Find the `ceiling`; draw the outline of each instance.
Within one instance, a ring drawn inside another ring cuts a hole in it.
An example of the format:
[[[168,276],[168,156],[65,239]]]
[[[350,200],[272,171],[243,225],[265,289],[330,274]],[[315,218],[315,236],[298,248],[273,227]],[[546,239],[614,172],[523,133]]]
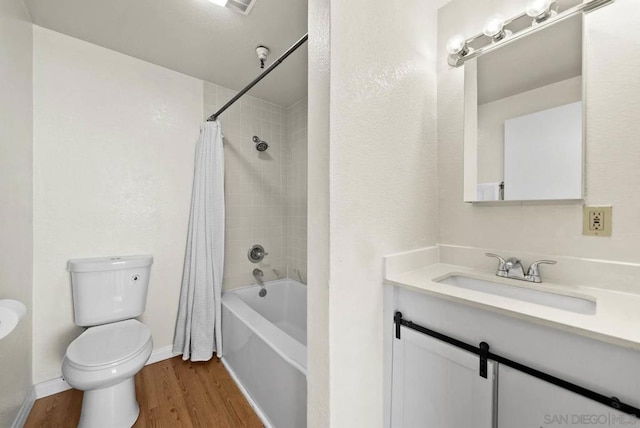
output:
[[[307,32],[307,0],[259,0],[248,17],[230,9],[217,6],[205,0],[24,0],[35,24],[92,43],[235,90],[240,90],[262,72],[254,49],[260,44],[271,48],[268,65]],[[306,44],[292,55],[249,93],[254,96],[287,107],[307,96],[307,49]]]

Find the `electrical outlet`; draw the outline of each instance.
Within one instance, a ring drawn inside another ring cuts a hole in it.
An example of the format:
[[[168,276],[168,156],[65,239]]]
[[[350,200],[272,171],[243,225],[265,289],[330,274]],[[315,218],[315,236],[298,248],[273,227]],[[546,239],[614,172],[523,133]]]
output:
[[[604,216],[605,218],[603,211],[595,211],[595,210],[589,212],[589,229],[593,231],[602,230],[604,229]]]
[[[585,206],[583,213],[583,234],[593,236],[611,236],[612,226],[612,206]]]

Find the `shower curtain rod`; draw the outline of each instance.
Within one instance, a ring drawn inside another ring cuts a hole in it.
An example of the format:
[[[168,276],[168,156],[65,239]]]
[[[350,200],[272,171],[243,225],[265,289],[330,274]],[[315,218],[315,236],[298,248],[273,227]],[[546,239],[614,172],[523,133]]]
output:
[[[307,41],[308,37],[308,33],[307,33],[277,59],[262,73],[250,83],[228,102],[216,112],[207,119],[207,121],[215,121],[218,117],[221,114],[225,111],[246,93],[258,83],[279,65],[290,55],[303,44]]]

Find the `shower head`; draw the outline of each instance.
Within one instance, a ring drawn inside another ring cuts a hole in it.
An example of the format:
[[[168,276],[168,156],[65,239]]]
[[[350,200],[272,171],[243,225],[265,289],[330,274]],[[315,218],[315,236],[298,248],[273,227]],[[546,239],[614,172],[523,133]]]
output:
[[[266,151],[268,148],[269,147],[267,142],[261,140],[258,136],[254,136],[252,140],[253,140],[254,143],[256,143],[256,147],[257,151],[262,152]]]

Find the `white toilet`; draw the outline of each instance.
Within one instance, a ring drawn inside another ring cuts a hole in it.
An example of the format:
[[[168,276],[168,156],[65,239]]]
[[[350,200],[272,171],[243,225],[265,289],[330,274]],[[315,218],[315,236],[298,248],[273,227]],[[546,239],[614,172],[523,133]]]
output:
[[[63,361],[62,370],[64,378],[71,386],[84,392],[79,428],[130,428],[138,418],[139,408],[135,394],[134,375],[141,370],[151,355],[153,344],[149,328],[135,319],[144,312],[150,273],[153,257],[148,255],[138,256],[114,257],[69,260],[68,266],[71,276],[75,321],[76,325],[89,328],[73,341],[68,347]]]

